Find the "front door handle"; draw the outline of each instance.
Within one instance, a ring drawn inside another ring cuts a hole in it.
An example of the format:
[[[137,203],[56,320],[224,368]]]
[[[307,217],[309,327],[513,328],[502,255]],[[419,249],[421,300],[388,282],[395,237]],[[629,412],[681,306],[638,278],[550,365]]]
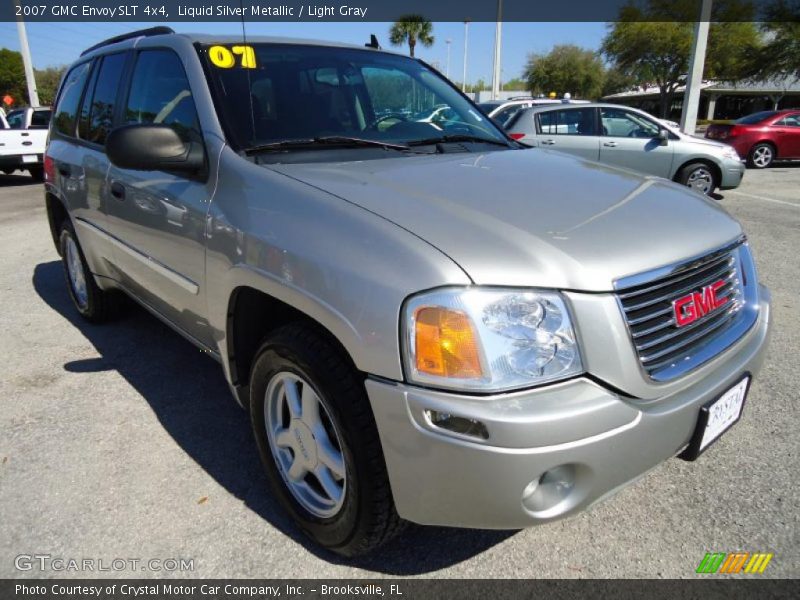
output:
[[[555,140],[549,139],[548,139],[541,142],[542,145],[555,145]]]
[[[110,189],[111,195],[120,200],[124,200],[125,196],[125,187],[120,183],[116,181],[111,183]]]
[[[611,142],[605,142],[604,141],[603,146],[610,147],[617,147],[618,143],[613,141],[609,141]]]

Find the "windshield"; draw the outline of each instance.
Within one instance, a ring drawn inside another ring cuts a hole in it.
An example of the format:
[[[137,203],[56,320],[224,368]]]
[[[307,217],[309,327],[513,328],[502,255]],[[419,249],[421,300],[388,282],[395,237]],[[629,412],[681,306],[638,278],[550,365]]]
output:
[[[734,123],[739,124],[753,124],[758,123],[771,117],[777,114],[777,111],[762,111],[740,118],[734,121]]]
[[[474,106],[437,74],[420,62],[404,57],[367,50],[286,44],[255,44],[247,46],[235,45],[203,46],[200,52],[207,64],[217,105],[231,142],[240,151],[291,141],[348,138],[405,145],[439,139],[473,138],[495,144],[508,141],[504,135]]]

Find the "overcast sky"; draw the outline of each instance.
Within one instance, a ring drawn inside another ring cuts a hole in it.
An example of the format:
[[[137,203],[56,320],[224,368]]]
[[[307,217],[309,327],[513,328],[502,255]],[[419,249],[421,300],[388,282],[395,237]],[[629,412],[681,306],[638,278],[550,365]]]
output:
[[[555,44],[572,43],[590,49],[597,49],[606,30],[604,23],[507,23],[503,25],[502,77],[504,81],[521,75],[527,55],[531,52],[548,52]],[[82,50],[101,40],[132,30],[153,26],[153,23],[28,23],[27,31],[35,68],[68,64],[75,60]],[[383,47],[390,47],[388,40],[389,23],[288,23],[247,23],[247,33],[251,35],[274,35],[318,39],[360,44],[368,42],[370,33],[375,33]],[[447,67],[447,39],[451,39],[450,50],[450,77],[460,81],[463,73],[464,23],[436,22],[433,29],[435,44],[430,48],[417,47],[417,55],[430,63],[437,63],[443,73]],[[480,78],[491,82],[495,23],[470,23],[469,28],[468,55],[468,81],[475,82]],[[179,32],[226,33],[241,33],[240,23],[224,23],[164,23]],[[15,23],[3,22],[0,26],[0,46],[19,50],[19,42]]]

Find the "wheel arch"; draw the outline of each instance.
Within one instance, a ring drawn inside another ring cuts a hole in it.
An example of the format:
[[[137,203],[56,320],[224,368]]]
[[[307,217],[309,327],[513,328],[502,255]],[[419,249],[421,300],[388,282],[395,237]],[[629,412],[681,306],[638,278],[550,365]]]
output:
[[[248,407],[249,384],[251,369],[257,353],[265,337],[282,326],[292,323],[304,323],[310,326],[336,348],[356,372],[363,373],[357,366],[352,353],[349,349],[355,341],[352,336],[342,336],[342,330],[348,330],[352,335],[356,332],[340,320],[335,321],[338,334],[322,324],[321,319],[306,312],[260,287],[246,284],[233,287],[228,298],[225,325],[225,338],[223,360],[225,369],[237,400],[244,407]],[[343,342],[341,337],[349,337],[348,343]]]
[[[61,255],[60,240],[60,232],[64,222],[70,219],[68,211],[65,205],[61,199],[50,191],[45,192],[45,202],[49,226],[53,242],[59,255]]]

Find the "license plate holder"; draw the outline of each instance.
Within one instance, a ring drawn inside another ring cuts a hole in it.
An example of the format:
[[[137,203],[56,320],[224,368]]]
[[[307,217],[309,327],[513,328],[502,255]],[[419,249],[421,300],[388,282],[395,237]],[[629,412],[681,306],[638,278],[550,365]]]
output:
[[[694,433],[688,446],[678,457],[688,461],[694,461],[735,424],[739,421],[743,413],[744,405],[753,376],[747,372],[738,383],[731,387],[716,398],[701,407]]]

